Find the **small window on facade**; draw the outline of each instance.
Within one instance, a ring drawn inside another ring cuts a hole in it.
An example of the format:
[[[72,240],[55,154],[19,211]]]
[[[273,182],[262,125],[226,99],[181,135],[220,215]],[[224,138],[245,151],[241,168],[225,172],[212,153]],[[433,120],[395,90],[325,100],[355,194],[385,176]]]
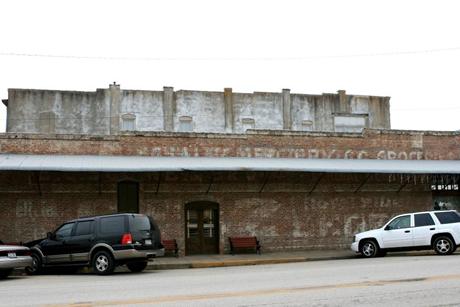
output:
[[[188,116],[183,116],[179,118],[179,131],[182,132],[192,132],[193,130],[192,117]]]
[[[56,117],[54,112],[41,112],[39,115],[39,132],[42,133],[46,134],[55,133],[55,127]]]
[[[122,130],[125,131],[135,131],[136,127],[135,123],[136,121],[136,116],[133,114],[126,114],[122,115]]]
[[[427,214],[416,214],[414,215],[415,221],[415,227],[429,226],[435,224],[430,214],[426,213]]]
[[[438,212],[434,214],[437,216],[435,217],[437,217],[441,224],[447,224],[460,222],[460,216],[455,212]]]
[[[358,116],[343,115],[339,116],[335,116],[334,119],[334,130],[337,132],[362,132],[363,128],[367,127],[367,116]]]
[[[302,123],[302,131],[312,131],[313,123],[311,120],[303,120]]]
[[[249,129],[254,129],[255,127],[255,120],[252,118],[244,118],[242,119],[243,131],[245,131]]]

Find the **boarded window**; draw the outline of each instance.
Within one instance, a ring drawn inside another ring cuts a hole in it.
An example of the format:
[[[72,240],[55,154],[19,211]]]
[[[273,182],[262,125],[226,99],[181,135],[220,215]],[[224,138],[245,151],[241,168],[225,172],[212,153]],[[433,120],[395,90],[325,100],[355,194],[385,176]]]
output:
[[[192,132],[193,130],[193,122],[192,117],[188,116],[181,116],[179,119],[179,131],[182,132]]]
[[[334,119],[334,127],[336,132],[360,132],[364,129],[363,128],[367,127],[367,116],[350,116],[345,115],[341,116],[335,116]]]
[[[122,130],[125,131],[135,131],[136,129],[136,116],[133,114],[126,114],[122,115]]]
[[[313,122],[310,120],[303,120],[302,123],[302,127],[301,125],[302,131],[312,131],[313,129]]]
[[[39,115],[39,132],[45,134],[54,134],[55,132],[55,113],[53,112],[41,112]]]
[[[242,119],[243,131],[245,131],[249,129],[254,129],[255,127],[255,120],[252,118],[244,118]]]

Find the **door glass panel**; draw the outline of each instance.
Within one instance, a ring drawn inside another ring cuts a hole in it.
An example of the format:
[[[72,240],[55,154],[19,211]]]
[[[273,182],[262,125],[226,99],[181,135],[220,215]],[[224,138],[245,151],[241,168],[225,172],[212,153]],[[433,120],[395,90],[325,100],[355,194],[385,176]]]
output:
[[[211,209],[207,209],[203,211],[203,236],[206,238],[213,238],[214,236],[214,227],[213,214],[213,210]]]
[[[194,237],[198,237],[199,233],[198,228],[198,213],[196,210],[192,210],[190,209],[188,210],[187,211],[187,237],[190,238]]]

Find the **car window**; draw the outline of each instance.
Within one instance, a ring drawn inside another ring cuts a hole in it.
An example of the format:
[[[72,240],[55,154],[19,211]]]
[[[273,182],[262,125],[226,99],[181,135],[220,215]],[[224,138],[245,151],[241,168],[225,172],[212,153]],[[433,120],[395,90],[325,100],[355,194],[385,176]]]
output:
[[[63,225],[58,229],[57,229],[55,233],[56,237],[64,238],[65,237],[70,237],[71,235],[72,229],[75,223],[69,223]]]
[[[146,216],[137,216],[137,215],[131,218],[133,230],[141,230],[139,231],[151,230],[153,227],[150,222],[150,219]]]
[[[406,215],[404,216],[403,216],[396,218],[392,221],[390,223],[387,227],[389,230],[396,229],[409,228],[410,226],[410,215]]]
[[[451,212],[436,212],[435,214],[441,224],[446,224],[460,222],[460,217],[457,212],[449,211]]]
[[[110,234],[123,234],[125,230],[125,217],[123,216],[114,216],[112,217],[107,217],[101,218],[100,223],[100,229],[101,233]]]
[[[75,236],[86,235],[91,234],[93,231],[93,227],[94,221],[82,221],[77,223],[75,232]]]
[[[415,227],[419,227],[433,225],[435,224],[434,221],[429,213],[426,213],[422,214],[416,214],[414,215],[415,223]]]

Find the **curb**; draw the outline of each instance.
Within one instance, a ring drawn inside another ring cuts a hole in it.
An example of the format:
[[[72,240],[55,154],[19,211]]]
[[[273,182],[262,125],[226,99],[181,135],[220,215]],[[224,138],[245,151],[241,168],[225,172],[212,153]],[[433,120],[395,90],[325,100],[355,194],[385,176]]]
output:
[[[150,263],[145,270],[162,270],[181,269],[204,268],[226,267],[237,266],[262,265],[273,264],[293,263],[298,262],[306,262],[321,261],[336,260],[357,259],[361,258],[357,255],[344,255],[342,256],[331,256],[309,257],[299,257],[279,258],[257,259],[228,260],[212,261],[201,261],[177,263]],[[410,256],[427,256],[434,255],[433,252],[427,251],[411,251],[409,252],[398,252],[391,254],[385,257]]]
[[[294,263],[299,262],[319,261],[351,259],[357,257],[353,255],[351,256],[339,256],[317,257],[312,258],[304,257],[275,258],[269,259],[253,259],[233,260],[211,261],[200,261],[184,263],[165,263],[161,264],[152,263],[148,265],[147,270],[158,270],[179,269],[202,268],[226,267],[237,266],[261,265],[274,264]]]

